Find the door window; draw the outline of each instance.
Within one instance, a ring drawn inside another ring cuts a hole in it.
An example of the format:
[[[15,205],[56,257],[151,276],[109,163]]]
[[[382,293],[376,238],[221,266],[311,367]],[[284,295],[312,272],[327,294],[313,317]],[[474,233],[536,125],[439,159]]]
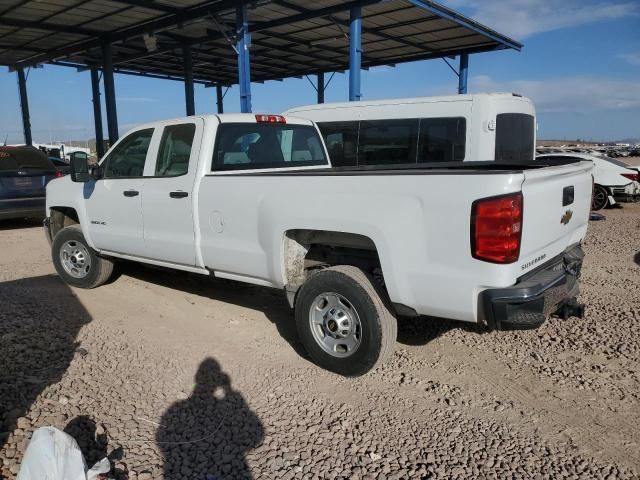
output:
[[[404,120],[385,120],[361,121],[358,150],[358,165],[403,164],[416,163],[417,134],[419,121],[415,119],[408,119]]]
[[[352,166],[357,166],[357,157],[358,135],[359,126],[357,121],[349,122],[329,122],[319,123],[318,126],[324,138],[332,165],[333,167]]]
[[[194,123],[184,123],[186,124],[173,125],[165,127],[161,141],[155,168],[155,176],[165,176],[170,177],[183,175],[188,172],[189,163],[196,127]]]
[[[463,161],[465,156],[466,130],[466,120],[462,117],[453,117],[449,118],[435,118],[421,119],[418,163],[445,162]]]
[[[154,129],[150,128],[134,132],[120,142],[105,160],[106,165],[104,175],[105,178],[121,178],[142,177],[147,154]]]

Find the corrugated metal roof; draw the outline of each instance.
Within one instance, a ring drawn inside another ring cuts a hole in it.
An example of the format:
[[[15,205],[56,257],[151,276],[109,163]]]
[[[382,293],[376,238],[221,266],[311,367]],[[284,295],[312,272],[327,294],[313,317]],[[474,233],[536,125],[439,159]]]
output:
[[[101,41],[111,41],[115,71],[182,78],[183,74],[182,45],[192,45],[194,79],[199,82],[226,85],[237,83],[237,56],[231,44],[235,33],[235,7],[241,2],[224,0],[0,0],[0,64],[11,66],[28,66],[41,63],[57,63],[81,66],[101,66]],[[427,0],[367,0],[344,2],[333,0],[264,0],[248,2],[251,37],[251,81],[265,81],[322,72],[347,70],[349,61],[349,7],[362,4],[362,64],[366,67],[509,48],[520,49],[520,44],[453,11]],[[142,37],[145,33],[155,35],[158,49],[149,52]]]

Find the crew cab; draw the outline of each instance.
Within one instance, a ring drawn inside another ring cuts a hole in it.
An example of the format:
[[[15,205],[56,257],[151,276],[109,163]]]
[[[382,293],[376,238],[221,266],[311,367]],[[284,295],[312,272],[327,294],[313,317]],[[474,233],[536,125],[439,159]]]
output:
[[[59,275],[73,287],[94,288],[107,281],[118,258],[284,290],[293,309],[300,339],[315,363],[344,375],[360,375],[377,366],[394,348],[398,316],[425,315],[485,324],[494,329],[539,327],[550,313],[581,314],[575,299],[583,254],[580,245],[586,233],[592,185],[591,162],[510,166],[493,162],[467,162],[399,168],[389,166],[332,168],[318,129],[310,120],[274,115],[228,114],[189,117],[138,126],[113,145],[98,166],[90,169],[85,159],[73,159],[71,174],[48,184],[45,229],[52,246],[52,260]],[[454,188],[460,193],[441,201]]]

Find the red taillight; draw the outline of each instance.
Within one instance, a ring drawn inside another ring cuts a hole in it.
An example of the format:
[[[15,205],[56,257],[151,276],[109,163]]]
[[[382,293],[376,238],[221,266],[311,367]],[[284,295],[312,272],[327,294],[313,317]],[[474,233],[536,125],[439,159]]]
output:
[[[58,177],[62,177],[65,175],[58,169],[56,169],[55,174],[56,179]]]
[[[640,180],[640,173],[622,173],[621,175],[633,181],[639,182]]]
[[[507,264],[515,262],[519,257],[522,229],[523,207],[523,199],[522,192],[477,200],[472,204],[471,219],[471,242],[472,256],[477,259],[495,263]]]
[[[256,121],[260,123],[278,123],[285,124],[286,120],[284,116],[278,115],[269,115],[257,114],[256,116],[255,114]]]

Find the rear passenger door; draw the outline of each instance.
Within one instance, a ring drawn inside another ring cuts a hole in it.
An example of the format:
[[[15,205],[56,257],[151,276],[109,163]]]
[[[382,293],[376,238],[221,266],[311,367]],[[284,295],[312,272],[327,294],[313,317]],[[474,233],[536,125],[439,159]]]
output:
[[[190,266],[196,265],[196,253],[194,223],[194,200],[193,189],[197,173],[199,155],[204,121],[195,117],[193,120],[165,125],[162,131],[155,158],[146,169],[142,189],[142,206],[144,222],[144,240],[146,248],[145,257]]]

